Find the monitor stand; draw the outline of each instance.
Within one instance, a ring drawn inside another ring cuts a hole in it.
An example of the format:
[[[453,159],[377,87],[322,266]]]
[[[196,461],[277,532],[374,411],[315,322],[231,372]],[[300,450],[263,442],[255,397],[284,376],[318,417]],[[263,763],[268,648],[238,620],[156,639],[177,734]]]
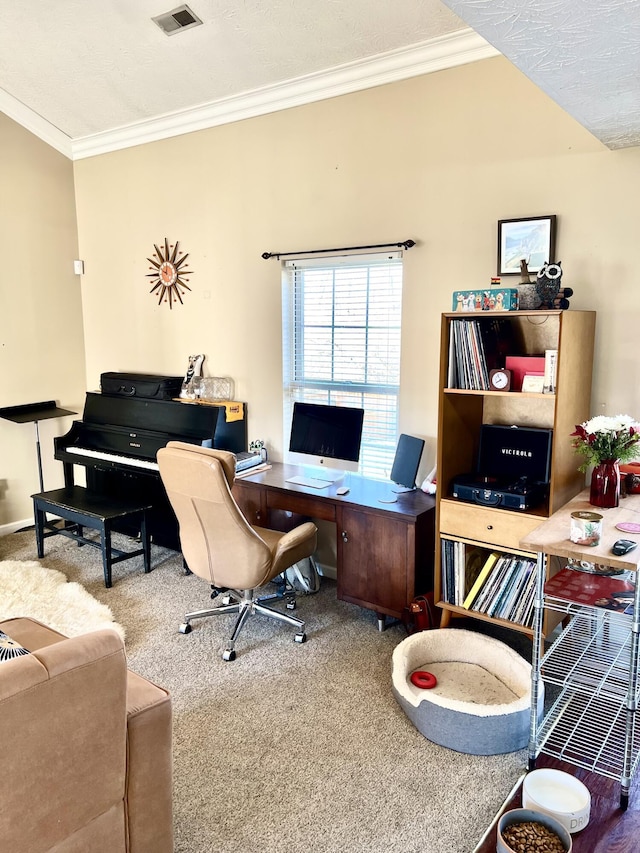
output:
[[[391,489],[391,493],[388,497],[379,498],[378,501],[382,503],[393,503],[397,502],[396,494],[402,494],[414,491],[416,490],[416,487],[409,487],[403,486],[399,484],[394,484]]]

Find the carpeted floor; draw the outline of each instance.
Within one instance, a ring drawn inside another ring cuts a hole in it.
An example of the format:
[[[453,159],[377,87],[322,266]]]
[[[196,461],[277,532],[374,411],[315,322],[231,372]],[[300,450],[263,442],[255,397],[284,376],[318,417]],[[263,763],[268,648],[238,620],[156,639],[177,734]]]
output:
[[[237,661],[225,664],[218,655],[233,616],[195,622],[190,636],[176,633],[185,611],[209,606],[208,588],[199,578],[183,574],[181,556],[153,546],[153,572],[145,576],[138,559],[123,562],[114,569],[114,588],[104,589],[100,554],[59,537],[47,541],[43,565],[61,571],[111,608],[115,620],[125,628],[129,667],[171,690],[174,710],[174,802],[176,853],[286,853],[297,851],[334,853],[470,853],[525,766],[526,751],[499,756],[471,756],[442,748],[425,739],[402,712],[391,693],[391,653],[406,634],[399,624],[379,633],[374,614],[337,600],[335,582],[324,579],[319,594],[300,597],[297,615],[307,620],[308,643],[295,645],[292,631],[270,620],[253,619],[240,636]],[[31,529],[0,538],[0,560],[35,560],[34,534]]]

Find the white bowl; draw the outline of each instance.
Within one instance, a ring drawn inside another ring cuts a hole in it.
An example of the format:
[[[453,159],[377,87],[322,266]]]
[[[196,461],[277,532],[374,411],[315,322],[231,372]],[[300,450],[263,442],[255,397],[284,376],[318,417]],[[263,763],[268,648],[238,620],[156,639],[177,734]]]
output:
[[[560,839],[566,853],[572,853],[572,840],[571,835],[561,823],[550,815],[534,810],[522,808],[508,811],[501,816],[498,822],[496,848],[497,853],[513,853],[513,849],[505,840],[503,832],[512,824],[528,822],[539,823],[555,833]]]
[[[560,822],[571,833],[575,833],[585,828],[589,822],[591,797],[588,788],[577,778],[562,771],[549,768],[540,768],[527,774],[523,782],[522,793],[523,807],[536,810],[550,815]]]

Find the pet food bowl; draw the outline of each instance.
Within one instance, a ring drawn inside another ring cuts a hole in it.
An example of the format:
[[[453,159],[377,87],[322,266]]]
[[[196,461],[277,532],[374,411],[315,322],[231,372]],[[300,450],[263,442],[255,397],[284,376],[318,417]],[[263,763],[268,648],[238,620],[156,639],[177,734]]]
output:
[[[571,853],[573,845],[571,835],[561,823],[549,815],[538,811],[524,808],[507,811],[501,816],[498,823],[496,853],[515,853],[513,849],[504,838],[504,831],[513,824],[526,823],[535,823],[540,824],[555,833],[560,839],[565,853]],[[525,849],[533,851],[539,849],[533,844]]]
[[[525,808],[532,809],[545,813],[556,819],[571,833],[578,832],[586,827],[589,821],[591,799],[589,790],[578,778],[559,770],[548,768],[540,768],[527,774],[523,782],[522,793],[522,801]]]

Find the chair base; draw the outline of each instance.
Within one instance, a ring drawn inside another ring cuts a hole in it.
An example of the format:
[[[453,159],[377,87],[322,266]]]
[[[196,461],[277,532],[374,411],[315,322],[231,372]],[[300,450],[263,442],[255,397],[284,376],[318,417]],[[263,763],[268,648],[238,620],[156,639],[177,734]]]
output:
[[[186,634],[191,632],[191,620],[232,613],[238,614],[232,633],[222,653],[223,660],[230,661],[235,659],[235,644],[239,634],[249,617],[258,614],[282,622],[298,629],[293,639],[298,643],[306,642],[305,622],[286,613],[280,612],[262,602],[276,599],[287,598],[287,609],[295,609],[295,599],[291,600],[285,593],[279,592],[255,598],[253,589],[245,590],[235,590],[229,589],[224,592],[224,603],[219,606],[186,614],[184,622],[179,626],[179,633]]]

